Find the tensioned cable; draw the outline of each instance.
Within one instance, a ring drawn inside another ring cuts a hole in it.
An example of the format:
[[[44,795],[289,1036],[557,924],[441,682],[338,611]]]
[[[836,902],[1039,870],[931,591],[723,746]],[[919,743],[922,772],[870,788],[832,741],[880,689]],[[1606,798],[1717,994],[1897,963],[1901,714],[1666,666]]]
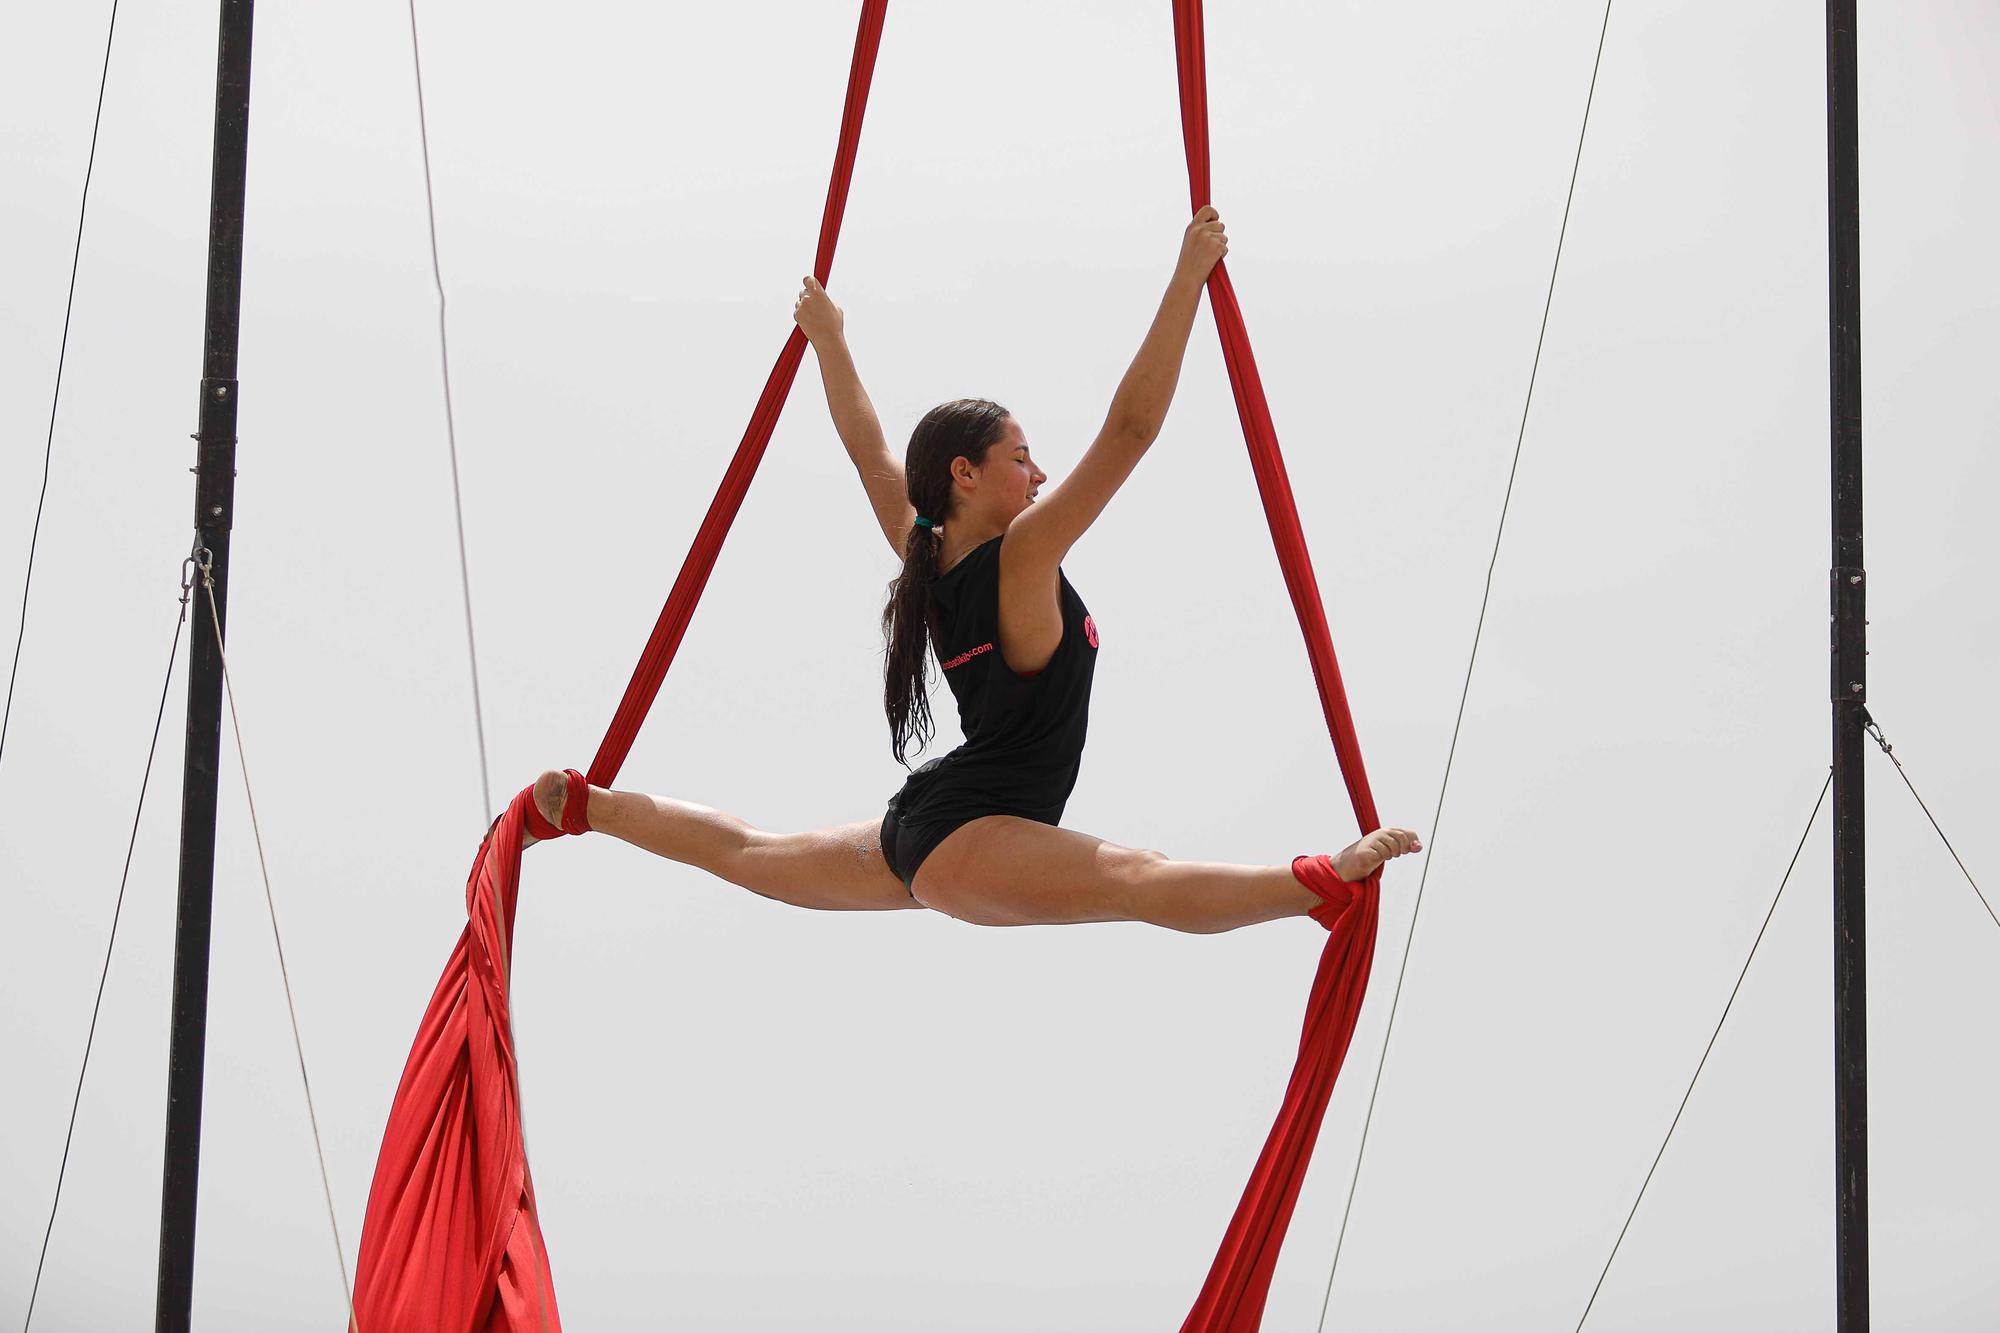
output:
[[[1723,1009],[1658,1150],[1655,1155],[1595,1284],[1576,1327],[1577,1333],[1581,1332],[1631,1224],[1684,1112],[1731,1010],[1813,828],[1831,785],[1832,774],[1830,769],[1807,823]]]
[[[447,302],[441,271],[415,1],[408,0],[411,40],[432,267],[437,300],[440,362],[465,624],[479,758],[482,798],[482,824],[494,818],[475,635],[459,459],[456,441],[446,319]]]
[[[207,551],[197,552],[198,571],[206,594],[222,672],[257,857],[286,1002],[333,1241],[335,1245],[343,1293],[350,1314],[349,1333],[358,1333],[351,1289],[334,1202],[307,1066],[261,833],[233,688],[233,676],[228,663]]]
[[[157,748],[191,596],[193,558],[184,562],[179,611],[153,728],[112,917],[110,929],[65,1136],[57,1180],[24,1319],[23,1333],[30,1327],[64,1183],[82,1095],[122,913],[132,862]]]
[[[1865,725],[1870,734],[1894,765],[1899,775],[1951,855],[1964,877],[1996,924],[2000,926],[2000,914],[1996,914],[1993,905],[1976,883],[1962,859],[1921,796],[1916,790],[1901,762],[1879,725],[1870,715],[1865,715]]]
[[[54,431],[58,410],[77,281],[91,179],[93,172],[117,15],[117,0],[112,3],[80,206],[46,441],[43,471],[32,530],[20,610],[20,618],[4,709],[0,711],[0,756],[4,750],[24,640],[39,534],[51,475]]]
[[[1427,846],[1392,998],[1329,1274],[1318,1327],[1323,1331],[1386,1062],[1387,1050],[1401,996],[1428,873],[1436,853],[1436,839],[1463,722],[1511,500],[1516,481],[1575,192],[1613,0],[1606,1],[1589,84],[1527,388],[1472,643],[1434,815],[1426,835]]]

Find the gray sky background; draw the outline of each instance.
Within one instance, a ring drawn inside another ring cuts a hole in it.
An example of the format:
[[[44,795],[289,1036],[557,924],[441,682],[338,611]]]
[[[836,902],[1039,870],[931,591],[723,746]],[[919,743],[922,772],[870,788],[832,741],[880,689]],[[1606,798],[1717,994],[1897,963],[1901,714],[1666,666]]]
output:
[[[1613,14],[1555,307],[1448,804],[1429,828],[1518,419],[1601,10],[1590,0],[1408,5],[1213,4],[1208,18],[1217,197],[1384,814],[1428,831],[1434,860],[1329,1327],[1571,1329],[1813,805],[1825,765],[1826,390],[1823,37],[1818,5],[1619,5]],[[1182,1319],[1280,1098],[1321,933],[1299,922],[1198,939],[1131,926],[990,932],[922,913],[844,917],[789,911],[607,840],[530,855],[516,991],[532,1155],[563,1307],[574,1328],[1157,1331]],[[590,754],[781,341],[819,215],[853,33],[853,4],[421,6],[472,572],[497,797]],[[482,830],[405,9],[380,3],[263,8],[255,55],[231,657],[339,1213],[352,1255],[384,1115],[415,1025],[461,921],[463,870]],[[187,534],[212,102],[213,6],[169,0],[120,13],[19,692],[0,783],[1,1320],[24,1310],[170,633]],[[998,397],[1059,477],[1090,438],[1168,274],[1186,209],[1166,4],[902,4],[890,13],[833,288],[892,438],[943,397]],[[1861,39],[1872,705],[1975,874],[1999,875],[1996,536],[2000,15],[1989,3],[1865,5]],[[1090,751],[1068,822],[1116,840],[1201,857],[1276,861],[1353,835],[1204,314],[1172,417],[1149,461],[1067,566],[1105,632]],[[898,780],[880,720],[876,612],[891,569],[808,366],[625,780],[789,828],[871,817]],[[1589,1324],[1599,1330],[1826,1328],[1832,1319],[1829,855],[1822,821]],[[2000,936],[1879,754],[1870,770],[1875,1317],[1881,1330],[1990,1330],[1998,1320]],[[224,776],[196,1316],[206,1329],[338,1328],[342,1305],[234,758]],[[152,1309],[179,761],[177,680],[35,1324],[45,1330],[144,1326]],[[0,554],[16,572],[27,546],[105,18],[99,4],[14,8],[0,43]],[[1268,1329],[1314,1328],[1417,878],[1414,864],[1389,877],[1374,984],[1273,1289]]]

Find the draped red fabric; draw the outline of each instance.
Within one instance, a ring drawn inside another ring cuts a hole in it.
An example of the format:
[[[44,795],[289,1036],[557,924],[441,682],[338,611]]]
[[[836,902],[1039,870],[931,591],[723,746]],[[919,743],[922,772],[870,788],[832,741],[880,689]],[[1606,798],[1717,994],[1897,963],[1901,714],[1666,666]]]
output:
[[[522,1142],[509,1004],[510,944],[519,884],[521,831],[531,803],[526,792],[515,798],[481,845],[467,885],[468,923],[435,990],[396,1093],[367,1208],[354,1290],[356,1323],[361,1330],[505,1330],[560,1327]]]
[[[1273,1273],[1334,1083],[1350,1042],[1372,964],[1379,899],[1379,874],[1353,890],[1347,909],[1332,921],[1310,992],[1299,1051],[1279,1112],[1182,1333],[1250,1333],[1259,1328]],[[1297,615],[1330,735],[1360,828],[1369,832],[1379,825],[1310,558],[1240,307],[1225,266],[1218,263],[1207,287],[1241,424],[1281,569]],[[1182,122],[1192,206],[1197,210],[1211,202],[1202,0],[1173,0]],[[1295,862],[1295,870],[1326,897],[1338,883],[1322,857]]]
[[[368,1203],[355,1279],[354,1316],[359,1333],[542,1333],[561,1327],[522,1138],[518,1077],[509,1012],[512,930],[519,885],[521,834],[534,810],[527,791],[516,796],[481,846],[467,883],[468,923],[436,987],[392,1103]],[[802,359],[805,339],[794,329],[782,350],[588,774],[591,785],[613,782],[660,687],[773,431]],[[823,283],[828,278],[852,175],[887,0],[864,0],[813,272]]]

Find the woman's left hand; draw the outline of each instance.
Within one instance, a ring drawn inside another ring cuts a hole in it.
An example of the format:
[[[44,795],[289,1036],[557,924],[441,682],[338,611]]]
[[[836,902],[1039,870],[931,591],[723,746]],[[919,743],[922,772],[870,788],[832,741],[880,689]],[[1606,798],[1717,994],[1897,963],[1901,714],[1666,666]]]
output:
[[[1350,883],[1359,883],[1390,859],[1421,850],[1423,845],[1415,832],[1404,828],[1385,827],[1367,835],[1333,857],[1333,869],[1340,878]]]

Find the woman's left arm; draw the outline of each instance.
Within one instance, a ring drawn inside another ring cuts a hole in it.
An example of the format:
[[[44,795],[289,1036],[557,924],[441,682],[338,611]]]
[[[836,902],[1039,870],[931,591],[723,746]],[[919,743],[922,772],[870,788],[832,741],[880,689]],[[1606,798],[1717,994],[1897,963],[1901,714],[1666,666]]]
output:
[[[863,484],[873,512],[892,550],[901,558],[905,539],[916,514],[908,501],[904,466],[888,449],[877,414],[861,382],[844,335],[844,315],[815,278],[807,277],[795,305],[795,319],[815,350],[831,419]]]

